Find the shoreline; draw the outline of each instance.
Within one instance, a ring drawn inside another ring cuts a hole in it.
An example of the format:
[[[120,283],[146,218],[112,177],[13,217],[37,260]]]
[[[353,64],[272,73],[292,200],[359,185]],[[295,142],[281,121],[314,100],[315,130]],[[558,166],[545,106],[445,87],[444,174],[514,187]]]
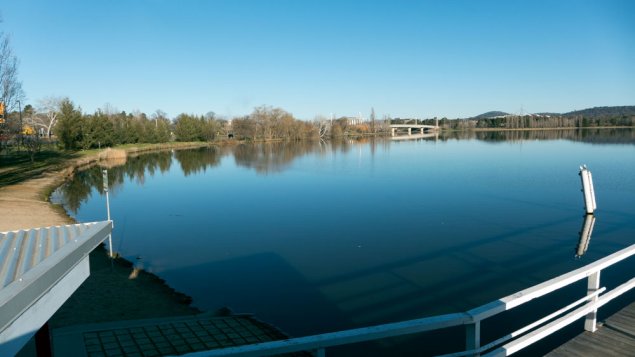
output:
[[[58,187],[71,178],[78,171],[100,163],[106,159],[102,155],[107,149],[90,150],[84,156],[68,160],[59,166],[49,168],[37,177],[13,184],[8,185],[0,188],[0,231],[9,231],[35,227],[44,227],[74,223],[74,221],[61,206],[50,202],[50,195]],[[216,146],[229,146],[247,143],[263,143],[279,141],[254,141],[224,140],[217,142],[197,142],[185,143],[177,142],[157,144],[125,145],[114,148],[118,150],[124,150],[129,157],[153,151],[175,150]],[[633,129],[635,126],[609,126],[607,127],[585,127],[581,128],[571,127],[537,128],[488,128],[442,129],[438,132],[481,132],[504,131],[508,132],[533,131],[614,129]],[[361,137],[391,137],[385,133],[375,133],[370,135],[351,135]]]
[[[550,127],[544,128],[540,127],[524,128],[476,128],[454,129],[446,128],[441,130],[456,132],[476,132],[499,131],[543,131],[566,130],[588,130],[603,129],[601,130],[610,129],[635,129],[635,126],[598,126],[596,127]]]
[[[108,149],[101,149],[81,157],[69,160],[60,167],[52,167],[39,176],[20,182],[0,187],[0,231],[10,231],[35,227],[44,227],[76,223],[62,207],[50,202],[50,195],[57,188],[72,177],[78,171],[105,161],[101,154]],[[210,146],[210,143],[179,143],[121,147],[116,149],[125,150],[126,154],[132,156],[148,152],[157,151],[185,149]]]
[[[90,276],[54,315],[49,322],[51,328],[90,323],[196,314],[202,311],[191,305],[192,299],[188,296],[175,290],[166,284],[164,280],[151,273],[136,270],[131,262],[119,257],[112,259],[108,258],[105,246],[102,244],[90,253]],[[38,177],[0,188],[0,231],[11,231],[32,228],[71,224],[75,223],[62,206],[51,203],[49,199],[51,192],[73,176],[77,171],[100,163],[100,155],[104,149],[77,159],[70,160],[61,167],[51,168]],[[131,155],[145,152],[183,149],[209,146],[209,143],[188,143],[186,144],[146,146],[121,148]]]

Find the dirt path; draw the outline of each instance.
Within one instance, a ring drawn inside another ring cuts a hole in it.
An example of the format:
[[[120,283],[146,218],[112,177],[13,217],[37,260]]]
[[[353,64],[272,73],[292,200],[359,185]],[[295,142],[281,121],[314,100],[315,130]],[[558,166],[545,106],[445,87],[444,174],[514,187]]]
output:
[[[73,222],[61,209],[54,206],[42,199],[44,193],[48,188],[63,183],[63,174],[58,172],[56,173],[48,173],[43,177],[29,180],[18,184],[0,188],[0,231],[7,231],[37,227],[41,227],[68,224]]]

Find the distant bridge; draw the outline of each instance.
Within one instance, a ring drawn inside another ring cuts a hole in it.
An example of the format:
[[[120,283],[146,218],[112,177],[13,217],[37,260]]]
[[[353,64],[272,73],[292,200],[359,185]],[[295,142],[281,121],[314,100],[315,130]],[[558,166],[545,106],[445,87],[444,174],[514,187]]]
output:
[[[398,129],[407,129],[409,135],[413,135],[412,131],[413,129],[417,130],[418,128],[420,134],[439,131],[438,125],[434,125],[410,124],[391,124],[391,134],[394,138]]]

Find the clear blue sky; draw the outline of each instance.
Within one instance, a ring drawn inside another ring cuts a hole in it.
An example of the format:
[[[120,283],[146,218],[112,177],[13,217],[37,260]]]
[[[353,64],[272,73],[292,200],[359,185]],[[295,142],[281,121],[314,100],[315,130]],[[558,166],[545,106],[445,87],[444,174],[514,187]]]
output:
[[[491,110],[539,112],[563,112],[595,106],[635,104],[635,1],[451,1],[240,1],[162,1],[158,0],[70,1],[1,0],[0,10],[3,19],[0,28],[11,35],[13,48],[20,60],[20,76],[29,104],[48,96],[67,96],[88,113],[108,103],[122,111],[140,110],[149,114],[160,108],[173,117],[182,112],[201,114],[211,111],[230,117],[250,113],[255,106],[264,104],[284,108],[300,119],[311,119],[317,115],[369,115],[372,106],[378,115],[388,114],[394,117],[467,117]]]

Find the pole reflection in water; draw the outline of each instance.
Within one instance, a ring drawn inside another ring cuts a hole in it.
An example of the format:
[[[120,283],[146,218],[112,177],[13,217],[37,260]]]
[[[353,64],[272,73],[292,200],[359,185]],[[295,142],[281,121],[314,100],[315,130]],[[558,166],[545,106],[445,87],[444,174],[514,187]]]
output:
[[[133,269],[129,276],[129,278],[130,280],[135,279],[137,278],[141,270],[143,270],[143,264],[141,256],[137,256],[136,261],[133,266]]]
[[[580,238],[576,249],[576,253],[575,258],[581,258],[585,254],[588,248],[593,230],[595,222],[595,216],[591,214],[586,214],[583,223],[582,228],[580,232]]]

